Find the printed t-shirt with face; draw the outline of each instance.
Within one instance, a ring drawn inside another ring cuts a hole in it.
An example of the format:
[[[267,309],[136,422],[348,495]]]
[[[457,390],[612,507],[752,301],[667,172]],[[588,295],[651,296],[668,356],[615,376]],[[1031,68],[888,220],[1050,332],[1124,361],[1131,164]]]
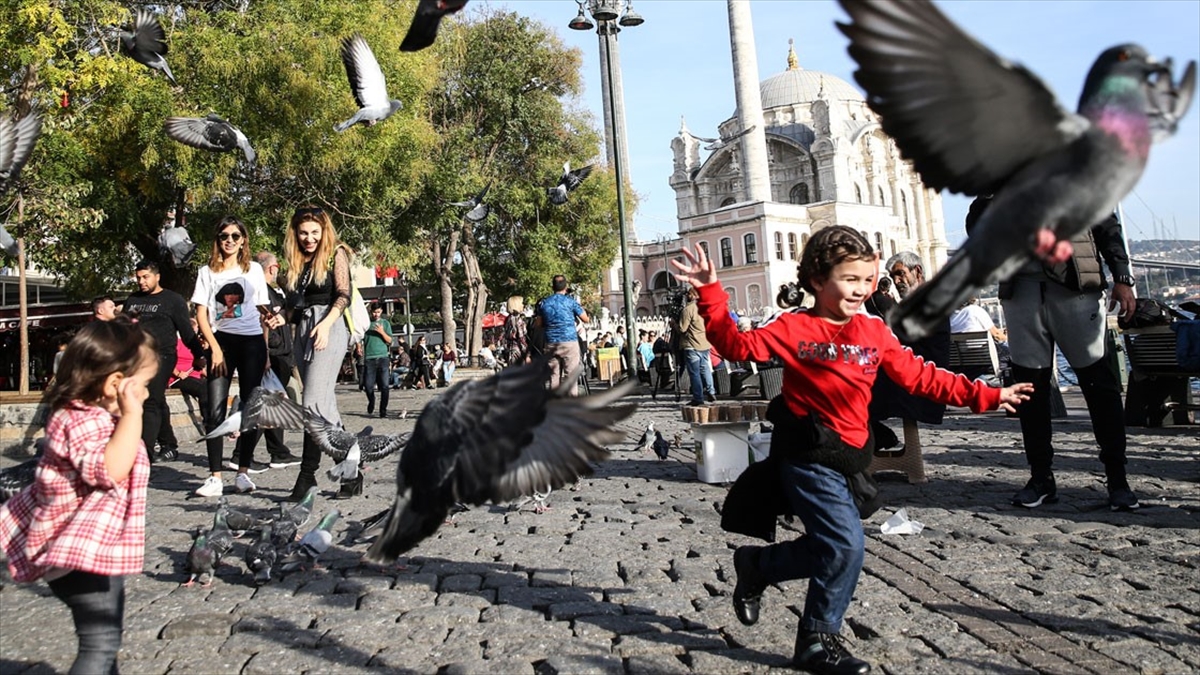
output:
[[[259,312],[256,307],[270,305],[270,298],[262,267],[256,262],[251,262],[249,270],[244,272],[238,265],[220,272],[215,272],[208,266],[202,267],[198,275],[191,302],[208,307],[210,323],[214,331],[237,335],[261,335],[262,331]]]

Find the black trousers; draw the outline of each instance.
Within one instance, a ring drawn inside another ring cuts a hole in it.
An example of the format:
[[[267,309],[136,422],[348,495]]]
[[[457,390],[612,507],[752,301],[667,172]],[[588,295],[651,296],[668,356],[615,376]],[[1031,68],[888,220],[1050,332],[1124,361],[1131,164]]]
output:
[[[267,348],[262,335],[242,336],[217,331],[215,335],[225,357],[225,376],[215,376],[210,369],[208,382],[209,412],[206,422],[206,431],[212,431],[224,421],[227,415],[227,401],[233,373],[237,373],[239,381],[239,396],[245,402],[252,391],[260,385],[267,363]],[[237,440],[235,456],[240,468],[250,468],[253,458],[253,451],[262,433],[256,429],[240,435]],[[206,440],[210,472],[221,472],[224,436]]]
[[[48,583],[53,593],[70,608],[78,641],[78,653],[68,674],[73,675],[102,675],[118,673],[116,660],[122,639],[125,597],[123,576],[106,576],[79,571],[75,571]]]
[[[147,388],[149,396],[144,404],[142,438],[148,455],[153,459],[154,455],[153,450],[157,440],[163,449],[178,447],[178,443],[170,423],[170,414],[166,398],[166,384],[173,372],[176,361],[176,355],[173,351],[169,353],[160,353],[157,373],[148,384]]]

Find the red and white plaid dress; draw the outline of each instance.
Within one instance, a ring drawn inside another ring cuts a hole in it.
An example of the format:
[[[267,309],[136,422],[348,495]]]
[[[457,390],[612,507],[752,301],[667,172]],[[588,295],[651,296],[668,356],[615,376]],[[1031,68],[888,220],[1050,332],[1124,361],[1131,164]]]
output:
[[[46,427],[47,444],[33,484],[0,506],[0,549],[6,554],[13,579],[19,582],[35,581],[54,567],[110,576],[140,573],[144,562],[146,497],[150,466],[144,447],[138,452],[129,479],[116,485],[106,472],[104,451],[118,419],[104,409],[76,402],[52,413]]]

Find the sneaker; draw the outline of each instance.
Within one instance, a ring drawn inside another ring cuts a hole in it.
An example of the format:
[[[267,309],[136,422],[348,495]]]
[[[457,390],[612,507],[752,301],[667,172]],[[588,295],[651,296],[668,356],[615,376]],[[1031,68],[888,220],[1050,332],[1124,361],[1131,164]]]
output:
[[[279,469],[286,468],[300,464],[300,459],[290,452],[272,457],[268,466],[272,469]]]
[[[259,474],[265,472],[271,468],[275,468],[273,464],[267,464],[256,460],[252,460],[252,464],[247,470],[248,473],[253,474]],[[233,471],[240,471],[240,467],[237,462],[232,459],[230,459],[223,462],[223,466]]]
[[[859,675],[871,672],[871,666],[866,661],[853,657],[846,648],[842,637],[836,633],[806,632],[802,628],[796,640],[792,665],[799,669],[823,675]]]
[[[1055,479],[1051,476],[1043,479],[1031,478],[1023,489],[1017,492],[1012,499],[1012,504],[1031,508],[1037,507],[1045,503],[1050,504],[1058,502]]]
[[[211,476],[205,480],[202,486],[194,491],[195,496],[208,497],[219,497],[223,495],[223,480],[215,476]]]
[[[247,474],[239,473],[235,481],[235,487],[237,491],[243,493],[255,491],[256,486],[248,476]]]
[[[734,551],[734,568],[737,579],[732,598],[736,616],[741,623],[748,626],[755,624],[759,617],[761,595],[767,584],[762,581],[757,568],[758,556],[761,547],[755,546],[742,546]]]
[[[159,451],[155,459],[158,461],[173,461],[178,459],[178,452],[177,448],[168,448]]]
[[[1109,486],[1109,503],[1112,511],[1130,511],[1138,509],[1140,505],[1136,496],[1127,484],[1115,484]]]

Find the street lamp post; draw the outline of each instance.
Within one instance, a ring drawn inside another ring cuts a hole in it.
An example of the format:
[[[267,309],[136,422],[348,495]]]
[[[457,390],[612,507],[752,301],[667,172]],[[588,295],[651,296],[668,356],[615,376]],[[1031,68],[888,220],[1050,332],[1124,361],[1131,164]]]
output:
[[[571,29],[580,30],[596,29],[600,39],[600,48],[605,77],[601,78],[607,105],[606,110],[609,152],[616,176],[617,204],[621,260],[622,288],[626,328],[626,359],[631,370],[637,362],[636,327],[636,315],[632,290],[632,278],[629,259],[628,234],[624,195],[625,185],[625,173],[622,139],[624,113],[623,106],[623,95],[616,89],[612,55],[611,51],[621,27],[633,27],[644,23],[642,17],[633,10],[631,0],[627,0],[623,14],[619,13],[620,3],[616,0],[575,0],[579,6],[578,14],[568,25]],[[585,3],[595,23],[588,19],[584,12]]]

